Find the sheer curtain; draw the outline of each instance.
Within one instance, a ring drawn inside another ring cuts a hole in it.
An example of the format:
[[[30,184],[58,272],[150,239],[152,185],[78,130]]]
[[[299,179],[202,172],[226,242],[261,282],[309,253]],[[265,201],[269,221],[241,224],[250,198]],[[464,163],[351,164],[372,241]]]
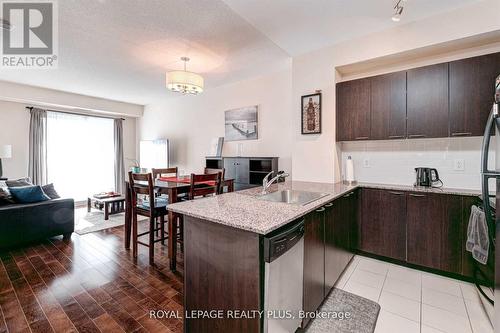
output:
[[[112,119],[100,118],[88,116],[74,115],[55,112],[47,112],[47,166],[49,183],[54,183],[56,189],[62,197],[69,197],[79,201],[83,201],[93,194],[105,191],[113,191],[115,186],[114,181],[114,123]]]

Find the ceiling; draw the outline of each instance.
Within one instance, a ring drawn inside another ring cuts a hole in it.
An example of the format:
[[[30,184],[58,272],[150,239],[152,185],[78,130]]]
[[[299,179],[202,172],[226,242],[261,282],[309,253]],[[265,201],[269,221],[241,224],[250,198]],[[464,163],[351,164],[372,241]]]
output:
[[[187,69],[202,74],[205,78],[206,89],[284,68],[288,65],[291,56],[307,52],[340,41],[397,25],[390,20],[394,0],[271,0],[136,0],[132,1],[114,0],[59,0],[59,67],[54,70],[12,70],[0,69],[0,80],[33,85],[87,95],[140,104],[147,104],[173,96],[165,87],[165,71],[182,68],[181,56],[187,56],[191,58]],[[408,0],[401,24],[470,3],[476,0]]]
[[[400,23],[391,21],[396,0],[284,0],[260,1],[236,0],[222,0],[227,4],[237,13],[247,20],[288,53],[293,56],[301,54],[343,41],[418,20],[457,8],[479,0],[403,0],[404,10]]]

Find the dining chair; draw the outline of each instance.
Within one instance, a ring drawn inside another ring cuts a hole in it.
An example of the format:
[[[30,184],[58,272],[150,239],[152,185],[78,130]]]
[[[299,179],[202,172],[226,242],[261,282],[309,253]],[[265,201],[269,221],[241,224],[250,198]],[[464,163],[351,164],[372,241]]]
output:
[[[177,177],[178,175],[178,167],[174,167],[170,168],[161,168],[155,169],[157,168],[152,168],[153,181],[160,177]]]
[[[188,197],[189,200],[193,200],[199,197],[205,197],[211,195],[218,195],[220,190],[221,178],[221,171],[216,173],[202,174],[191,174],[190,179],[190,187]],[[179,236],[178,238],[181,245],[181,250],[183,250],[183,220],[182,215],[176,215],[177,219],[179,228]]]
[[[153,181],[154,181],[161,177],[177,177],[178,175],[178,167],[173,167],[169,168],[153,168],[151,169],[153,177]],[[156,193],[156,196],[159,197],[166,198],[164,199],[168,200],[168,196],[169,195]],[[160,223],[160,222],[157,217],[156,221],[157,225],[157,236],[159,236],[158,233],[158,227]]]
[[[221,171],[216,173],[206,174],[191,174],[190,183],[189,195],[189,199],[192,200],[198,197],[211,195],[215,195],[219,194],[221,179],[222,175]]]
[[[140,174],[129,172],[129,184],[131,190],[132,226],[133,256],[137,258],[137,252],[138,244],[145,246],[149,248],[149,264],[154,265],[154,247],[155,243],[160,242],[164,243],[165,239],[167,239],[165,231],[165,217],[168,213],[166,208],[168,200],[155,196],[153,179],[151,173],[145,174]],[[149,218],[149,230],[138,234],[138,224],[137,219],[138,215]],[[148,244],[139,240],[140,236],[148,235]],[[160,237],[155,239],[155,233],[160,229]],[[138,195],[146,196],[140,202],[138,199]],[[158,217],[160,221],[159,227],[155,222]]]
[[[224,179],[225,175],[225,168],[217,169],[219,168],[205,168],[204,170],[204,174],[214,174],[221,173],[221,184]],[[222,194],[223,192],[223,188],[220,184],[218,191],[218,194]]]

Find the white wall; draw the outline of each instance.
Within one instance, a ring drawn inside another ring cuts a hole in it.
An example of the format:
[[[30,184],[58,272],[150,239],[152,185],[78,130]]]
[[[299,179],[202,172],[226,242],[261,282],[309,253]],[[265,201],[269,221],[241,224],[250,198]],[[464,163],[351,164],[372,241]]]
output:
[[[8,144],[12,145],[12,159],[2,159],[3,169],[4,176],[12,179],[17,178],[26,177],[28,173],[29,132],[29,124],[30,118],[29,113],[26,109],[26,104],[19,103],[0,101],[0,145]],[[125,117],[124,126],[124,156],[127,158],[135,158],[136,154],[136,122],[135,118]],[[125,161],[127,169],[130,167],[130,161]]]
[[[427,167],[436,168],[445,187],[472,189],[480,190],[481,183],[480,174],[480,160],[481,156],[480,149],[483,137],[474,137],[470,138],[453,138],[383,141],[359,142],[342,143],[342,167],[341,178],[344,179],[345,171],[345,161],[349,155],[353,158],[355,179],[362,182],[412,185],[415,181],[415,167]],[[492,140],[490,148],[491,152],[489,156],[490,166],[494,166],[495,160],[494,148],[496,140]],[[454,162],[463,162],[464,170],[455,170]]]
[[[340,181],[340,151],[335,142],[335,82],[341,78],[336,73],[336,67],[394,54],[402,52],[488,32],[500,29],[500,21],[497,16],[500,11],[500,2],[496,0],[485,0],[449,12],[356,39],[352,40],[294,58],[292,66],[293,101],[292,106],[293,110],[300,110],[300,101],[299,96],[319,90],[323,91],[323,132],[319,137],[300,136],[300,116],[293,117],[293,148],[292,159],[293,179],[298,180],[308,180],[328,182]],[[454,55],[459,58],[459,53]]]
[[[50,89],[33,86],[14,83],[4,81],[0,81],[0,100],[5,101],[24,103],[31,105],[44,106],[52,108],[78,111],[103,113],[113,115],[118,115],[132,117],[140,117],[143,113],[143,106],[134,104],[71,93]]]
[[[12,145],[12,159],[2,159],[3,171],[3,176],[10,178],[21,178],[27,176],[28,164],[29,130],[29,124],[30,116],[24,105],[18,103],[6,102],[0,101],[0,145],[8,144]]]
[[[268,75],[207,90],[199,96],[182,96],[168,100],[161,104],[149,105],[145,107],[144,116],[138,122],[138,139],[149,140],[163,138],[169,138],[171,149],[170,164],[177,167],[186,172],[200,172],[206,163],[204,157],[208,155],[211,138],[224,137],[224,111],[245,106],[258,105],[258,117],[259,125],[258,132],[259,140],[224,142],[223,156],[236,156],[238,151],[238,144],[243,144],[243,156],[279,156],[279,169],[291,171],[291,88],[291,71],[272,73]]]

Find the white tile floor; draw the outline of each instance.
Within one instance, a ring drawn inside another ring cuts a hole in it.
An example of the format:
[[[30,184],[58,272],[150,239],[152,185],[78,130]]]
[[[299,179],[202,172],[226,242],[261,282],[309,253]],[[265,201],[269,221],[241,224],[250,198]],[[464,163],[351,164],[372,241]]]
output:
[[[468,283],[392,264],[361,256],[355,256],[337,283],[336,287],[380,303],[381,308],[375,333],[390,333],[394,332],[417,333],[494,333],[491,325],[474,286]]]

